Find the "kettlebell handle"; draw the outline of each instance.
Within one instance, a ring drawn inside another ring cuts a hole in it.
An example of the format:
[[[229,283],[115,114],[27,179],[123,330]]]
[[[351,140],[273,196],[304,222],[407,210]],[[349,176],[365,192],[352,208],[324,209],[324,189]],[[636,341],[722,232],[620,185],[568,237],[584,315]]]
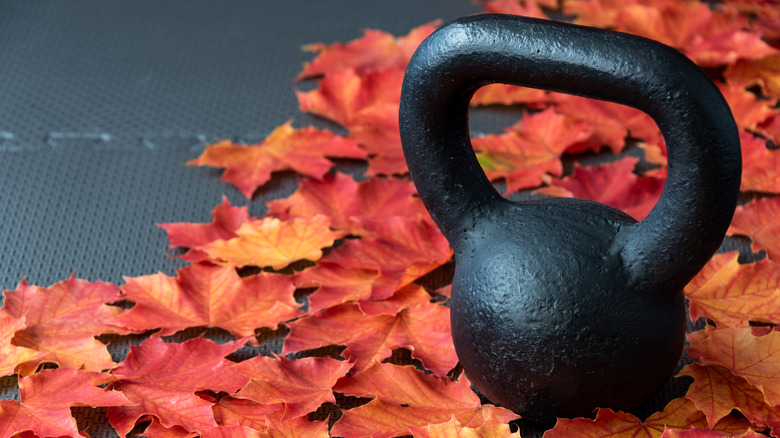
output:
[[[479,15],[459,19],[435,31],[422,43],[410,61],[403,83],[399,116],[401,138],[409,170],[426,207],[451,244],[460,240],[467,227],[508,201],[497,192],[483,172],[473,152],[468,125],[468,105],[477,88],[492,83],[512,84],[611,101],[636,108],[652,116],[665,138],[668,151],[668,177],[661,197],[644,221],[622,225],[612,247],[620,251],[626,268],[639,282],[648,270],[684,286],[720,246],[736,205],[741,175],[741,159],[738,132],[728,105],[717,88],[697,66],[673,48],[642,37],[559,22],[507,15]]]

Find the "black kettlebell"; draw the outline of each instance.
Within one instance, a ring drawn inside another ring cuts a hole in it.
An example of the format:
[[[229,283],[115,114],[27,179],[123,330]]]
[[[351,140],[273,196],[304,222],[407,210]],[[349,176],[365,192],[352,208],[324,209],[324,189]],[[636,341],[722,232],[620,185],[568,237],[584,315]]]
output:
[[[409,170],[424,204],[456,253],[451,305],[452,333],[458,357],[468,378],[485,397],[530,419],[549,423],[555,417],[591,416],[597,406],[628,410],[650,396],[670,377],[682,353],[685,319],[683,288],[717,250],[733,215],[740,186],[741,160],[737,127],[724,98],[704,73],[675,49],[638,36],[558,22],[505,15],[484,15],[459,19],[439,29],[421,44],[409,64],[403,84],[400,111],[401,138]],[[515,203],[500,196],[478,165],[469,139],[468,116],[469,101],[477,88],[495,81],[596,98],[632,106],[649,114],[661,129],[668,147],[668,176],[662,196],[648,216],[640,222],[613,208],[588,200],[556,198]]]

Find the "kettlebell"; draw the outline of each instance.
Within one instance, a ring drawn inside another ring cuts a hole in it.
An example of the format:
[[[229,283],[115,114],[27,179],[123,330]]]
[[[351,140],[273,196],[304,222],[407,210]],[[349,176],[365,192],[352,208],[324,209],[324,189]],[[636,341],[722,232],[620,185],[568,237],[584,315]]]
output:
[[[492,402],[512,410],[529,420],[548,423],[556,417],[592,416],[596,407],[630,410],[658,390],[674,370],[682,353],[686,315],[682,290],[720,246],[735,209],[740,186],[741,160],[738,131],[726,101],[704,72],[675,49],[639,36],[553,21],[505,15],[480,15],[455,20],[434,32],[419,46],[408,66],[403,83],[399,116],[402,144],[409,170],[423,203],[455,252],[455,268],[451,300],[451,326],[456,352],[465,373],[479,392]],[[469,139],[468,103],[477,88],[495,82],[531,87],[615,102],[637,108],[652,117],[663,134],[668,150],[668,175],[662,195],[647,217],[639,222],[623,212],[596,202],[573,198],[549,198],[524,202],[509,201],[496,191],[478,164]]]

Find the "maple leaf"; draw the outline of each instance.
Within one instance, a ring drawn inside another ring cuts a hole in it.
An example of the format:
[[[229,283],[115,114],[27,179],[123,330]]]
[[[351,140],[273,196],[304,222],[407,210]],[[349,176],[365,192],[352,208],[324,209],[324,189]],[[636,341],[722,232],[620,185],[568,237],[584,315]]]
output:
[[[488,413],[484,423],[477,427],[471,427],[461,424],[454,416],[446,423],[429,424],[423,427],[410,427],[409,429],[415,438],[447,438],[451,437],[466,438],[520,438],[519,432],[512,433],[508,424],[504,421],[498,420],[491,409],[483,409],[482,413]]]
[[[369,155],[368,161],[369,165],[366,172],[367,176],[378,175],[402,175],[408,173],[408,169],[403,152],[400,136],[398,114],[399,102],[392,102],[378,103],[370,106],[360,111],[358,119],[349,126],[349,138],[357,142]]]
[[[376,105],[394,104],[390,108],[396,107],[395,114],[397,118],[397,109],[400,104],[401,85],[404,74],[404,69],[391,68],[373,72],[361,76],[352,69],[338,69],[331,72],[319,81],[319,88],[306,92],[296,91],[300,110],[304,112],[310,112],[333,121],[349,129],[358,124],[360,120],[362,112]]]
[[[214,408],[215,416],[224,427],[232,427],[241,426],[261,432],[259,436],[276,438],[287,437],[297,437],[306,438],[310,437],[323,438],[328,438],[328,422],[309,421],[305,416],[282,420],[286,408],[282,404],[266,405],[250,400],[225,397],[217,401]]]
[[[335,230],[341,230],[353,235],[366,234],[359,220],[377,221],[392,216],[415,218],[419,215],[427,213],[416,193],[416,189],[410,181],[396,178],[373,177],[359,183],[349,176],[341,173],[333,173],[325,176],[322,180],[312,179],[301,180],[297,191],[287,198],[268,202],[268,215],[282,219],[287,219],[291,217],[308,218],[321,214],[331,219],[330,227]]]
[[[406,36],[397,37],[382,31],[369,29],[364,31],[363,37],[344,43],[323,44],[317,43],[304,46],[304,50],[319,53],[311,62],[304,63],[304,70],[295,78],[298,80],[311,77],[325,75],[338,69],[351,68],[359,75],[364,75],[372,71],[390,68],[405,69],[411,56],[422,41],[440,25],[440,21],[436,21],[413,28]]]
[[[175,223],[157,224],[167,232],[170,243],[169,248],[182,247],[190,249],[182,258],[191,262],[196,262],[208,260],[208,256],[197,249],[217,240],[228,240],[237,236],[236,232],[245,221],[249,220],[248,206],[238,207],[232,206],[227,198],[223,196],[221,204],[215,207],[212,211],[213,220],[209,224],[189,223]]]
[[[479,162],[490,180],[503,178],[507,181],[506,195],[522,189],[541,185],[544,174],[561,175],[562,171],[561,156],[569,147],[590,137],[591,131],[587,124],[575,121],[550,109],[538,113],[524,116],[519,122],[507,129],[505,133],[474,137],[472,141]]]
[[[115,365],[105,345],[94,337],[104,333],[118,333],[123,331],[120,327],[112,324],[112,319],[124,311],[118,307],[106,305],[122,299],[117,286],[106,282],[90,282],[72,277],[46,288],[29,285],[23,279],[14,291],[4,291],[5,298],[0,313],[0,317],[25,318],[27,327],[15,332],[11,344],[45,353],[35,360],[29,360],[18,366],[17,371],[22,375],[29,375],[43,362],[53,362],[64,368],[84,369],[90,371],[100,371],[111,368]]]
[[[122,290],[125,298],[136,303],[133,308],[115,319],[115,323],[137,332],[161,328],[158,336],[167,336],[189,327],[208,326],[221,328],[229,331],[237,337],[252,337],[256,328],[263,327],[277,329],[278,324],[301,315],[300,306],[292,296],[295,289],[292,278],[280,274],[264,273],[240,278],[232,266],[223,267],[204,264],[196,264],[179,270],[177,277],[169,277],[161,273],[139,277],[127,278]]]
[[[291,360],[286,358],[258,356],[238,364],[238,371],[251,379],[238,393],[233,395],[234,398],[251,400],[258,403],[267,405],[280,404],[284,406],[283,414],[278,420],[297,418],[314,411],[325,402],[336,403],[332,388],[338,379],[344,376],[352,367],[351,363],[324,357],[316,357]]]
[[[619,10],[629,4],[636,3],[635,1],[613,0],[568,0],[563,3],[563,10],[564,14],[575,16],[573,22],[577,24],[596,27],[609,28],[614,27]]]
[[[518,1],[496,0],[482,1],[481,3],[487,13],[517,15],[543,19],[547,19],[549,18],[543,11],[538,3],[534,1]]]
[[[591,135],[569,147],[566,152],[573,153],[588,151],[600,151],[602,147],[606,147],[616,154],[620,153],[624,148],[630,131],[632,137],[643,139],[660,137],[660,132],[654,121],[646,114],[634,108],[615,103],[559,93],[551,93],[550,98],[554,102],[556,111],[590,127]]]
[[[698,36],[704,34],[708,28],[714,14],[706,3],[695,1],[685,2],[667,1],[653,4],[631,4],[620,9],[615,18],[614,26],[615,30],[636,34],[652,39],[679,49],[684,49]]]
[[[743,162],[743,166],[740,190],[767,193],[780,194],[780,149],[771,149],[767,148],[765,140],[744,132],[740,132],[741,147]]]
[[[324,157],[355,158],[365,158],[367,154],[354,142],[331,132],[309,127],[294,130],[290,121],[272,130],[271,134],[259,145],[238,145],[226,140],[213,145],[208,145],[204,151],[198,158],[188,161],[188,165],[219,167],[226,169],[222,176],[222,180],[232,182],[247,198],[251,198],[256,189],[268,182],[273,171],[292,170],[304,175],[320,178],[330,170],[334,163]]]
[[[219,345],[201,336],[181,343],[165,343],[160,337],[151,337],[138,346],[132,346],[127,358],[111,373],[119,380],[111,386],[121,391],[136,406],[112,407],[107,410],[109,421],[122,438],[146,415],[155,415],[163,426],[167,428],[177,425],[190,432],[207,430],[218,426],[212,412],[212,403],[196,395],[196,391],[209,390],[216,392],[222,391],[232,393],[245,386],[249,379],[238,371],[235,364],[223,357],[244,346],[245,340],[234,341]]]
[[[703,366],[694,362],[683,368],[678,375],[686,375],[694,378],[694,381],[689,388],[686,397],[694,403],[698,409],[704,413],[711,428],[720,420],[729,415],[733,409],[739,410],[755,427],[766,428],[770,425],[766,422],[768,418],[780,419],[780,409],[768,406],[764,401],[763,393],[743,379],[732,374],[730,370],[722,366]]]
[[[643,422],[632,414],[621,412],[616,412],[610,409],[599,409],[594,420],[585,418],[567,419],[558,419],[556,426],[545,433],[545,438],[566,438],[574,436],[585,438],[621,438],[638,437],[657,438],[663,435],[665,429],[674,429],[687,430],[693,427],[704,429],[708,428],[705,416],[692,402],[684,398],[678,398],[669,402],[663,411],[654,413]],[[743,422],[735,422],[726,420],[722,423],[716,424],[715,428],[722,437],[722,432],[743,434],[749,426]]]
[[[35,360],[40,358],[47,353],[23,347],[16,346],[11,343],[12,339],[17,331],[24,329],[27,325],[24,318],[4,317],[0,317],[0,376],[7,376],[15,373],[16,367],[20,364],[30,360]]]
[[[216,240],[199,248],[215,262],[239,267],[250,266],[264,267],[269,266],[276,270],[281,269],[298,260],[316,261],[322,257],[322,249],[333,245],[335,240],[343,236],[343,232],[332,231],[329,227],[331,221],[321,214],[307,218],[295,218],[285,221],[275,218],[250,219],[243,223],[236,232],[237,237],[227,240]]]
[[[689,357],[696,359],[703,365],[719,365],[727,368],[736,376],[741,377],[763,393],[765,401],[771,406],[780,405],[780,332],[772,331],[761,336],[753,335],[751,327],[728,327],[707,330],[699,339],[689,337],[692,346],[687,349]]]
[[[470,382],[462,375],[457,381],[425,374],[410,366],[399,366],[384,363],[376,364],[362,372],[340,379],[334,387],[334,391],[348,395],[360,397],[376,397],[367,404],[346,411],[332,429],[333,435],[387,437],[411,433],[411,427],[423,427],[429,424],[443,423],[455,416],[459,423],[471,427],[478,427],[486,423],[482,409],[493,409],[492,414],[497,421],[505,423],[520,417],[507,410],[487,405],[483,407],[478,397],[470,388]]]
[[[346,302],[359,300],[370,299],[374,283],[379,275],[378,271],[362,269],[354,269],[346,268],[336,263],[321,262],[316,265],[295,274],[295,283],[298,288],[318,288],[308,297],[310,310],[319,310]]]
[[[97,407],[134,405],[126,397],[119,392],[101,389],[95,386],[110,382],[113,378],[107,373],[91,372],[65,368],[42,370],[38,373],[19,379],[20,401],[0,400],[0,435],[4,438],[28,431],[41,437],[62,436],[81,437],[75,420],[72,416],[70,408],[74,406],[88,406]]]
[[[639,160],[633,157],[627,157],[616,161],[596,166],[583,167],[575,163],[573,174],[560,180],[553,179],[549,180],[549,186],[536,190],[537,193],[558,196],[582,198],[600,202],[621,210],[638,220],[643,220],[655,205],[663,190],[665,181],[659,178],[649,177],[639,177],[633,171]]]
[[[756,95],[740,86],[729,84],[718,84],[720,90],[726,100],[738,126],[744,130],[749,131],[754,131],[761,123],[765,121],[771,116],[778,114],[778,110],[774,108],[775,100],[759,99]]]
[[[778,53],[778,50],[773,48],[763,41],[759,33],[745,31],[737,28],[733,28],[716,33],[705,35],[696,35],[685,48],[685,54],[698,65],[706,67],[713,67],[732,64],[740,59],[749,60],[758,60]]]
[[[769,260],[763,260],[749,264],[738,264],[738,251],[715,255],[685,288],[684,292],[689,301],[689,311],[692,322],[701,317],[707,317],[716,322],[718,327],[744,325],[751,321],[776,323],[780,322],[780,265]]]
[[[741,86],[748,88],[755,85],[759,86],[764,94],[772,98],[776,99],[780,98],[780,55],[773,55],[757,60],[740,60],[727,68],[724,74],[729,83]]]
[[[765,250],[769,258],[775,261],[780,261],[780,223],[776,219],[780,214],[780,197],[757,199],[747,204],[737,207],[727,234],[732,235],[744,235],[751,238],[753,251]]]
[[[489,84],[478,89],[474,94],[470,102],[473,105],[505,105],[524,104],[533,105],[542,103],[547,101],[547,92],[543,90],[524,87],[506,84]]]
[[[424,218],[419,216],[413,219],[396,216],[388,217],[380,221],[359,221],[359,225],[363,230],[361,239],[347,239],[344,243],[321,260],[338,264],[349,269],[375,270],[380,273],[379,278],[373,284],[372,299],[381,299],[389,297],[397,290],[448,262],[452,256],[452,251],[447,241],[427,214]]]
[[[352,373],[358,373],[390,356],[393,349],[409,347],[412,351],[412,357],[419,359],[425,367],[440,376],[446,375],[455,365],[457,361],[450,333],[449,310],[443,306],[431,303],[418,304],[404,308],[394,315],[382,314],[366,315],[356,303],[347,303],[331,307],[287,324],[292,330],[285,340],[282,354],[285,354],[332,345],[347,345],[341,355],[354,364]]]

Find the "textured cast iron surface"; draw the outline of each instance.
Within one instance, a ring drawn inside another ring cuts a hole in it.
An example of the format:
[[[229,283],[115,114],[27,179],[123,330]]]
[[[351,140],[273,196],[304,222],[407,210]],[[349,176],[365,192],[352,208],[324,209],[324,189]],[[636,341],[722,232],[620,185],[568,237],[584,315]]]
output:
[[[424,203],[456,252],[456,268],[452,299],[452,331],[458,355],[468,377],[487,398],[532,419],[546,421],[556,416],[589,416],[596,407],[628,409],[650,396],[670,376],[680,356],[685,324],[683,288],[720,246],[736,205],[741,173],[741,159],[736,125],[723,97],[702,71],[675,50],[650,40],[613,32],[521,17],[486,15],[457,20],[434,33],[420,46],[409,66],[404,80],[400,113],[401,132],[407,163]],[[640,222],[613,208],[580,199],[554,199],[517,203],[506,200],[497,193],[477,163],[469,140],[468,101],[478,87],[497,81],[608,100],[635,107],[651,115],[661,130],[669,148],[669,172],[663,195],[647,218]]]

